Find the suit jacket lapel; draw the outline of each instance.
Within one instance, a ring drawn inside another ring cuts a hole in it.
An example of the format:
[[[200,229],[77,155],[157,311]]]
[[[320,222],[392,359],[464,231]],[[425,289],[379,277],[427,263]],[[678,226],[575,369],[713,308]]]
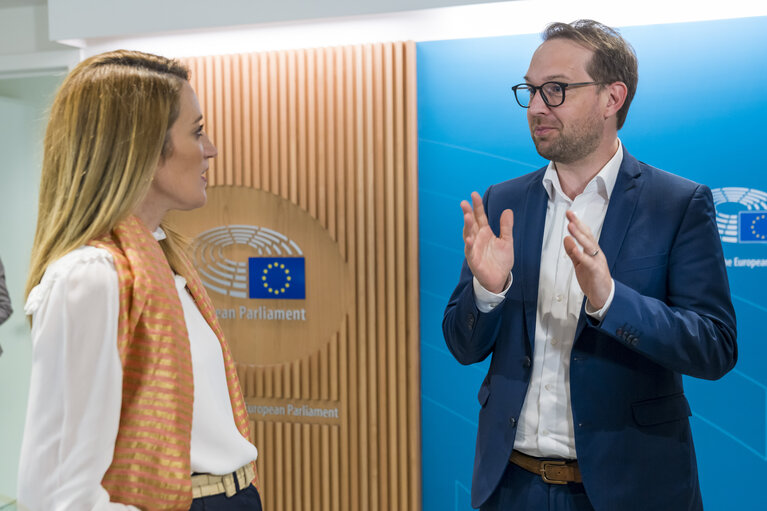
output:
[[[623,160],[611,196],[599,240],[599,245],[607,260],[611,274],[636,209],[642,186],[641,172],[637,160],[628,153],[624,146],[623,151]],[[585,315],[583,304],[575,336],[576,341],[585,326]]]
[[[540,271],[541,254],[548,197],[542,182],[544,167],[536,176],[528,186],[524,212],[519,219],[515,218],[515,222],[521,222],[522,229],[519,242],[515,248],[517,253],[521,256],[519,261],[521,270],[513,273],[523,279],[522,288],[527,332],[531,350],[534,346],[534,336],[536,320],[538,290]]]

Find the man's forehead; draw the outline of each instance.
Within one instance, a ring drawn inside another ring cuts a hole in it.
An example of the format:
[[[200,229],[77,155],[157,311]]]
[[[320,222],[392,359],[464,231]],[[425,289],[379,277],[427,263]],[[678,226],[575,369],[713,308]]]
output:
[[[588,74],[586,69],[593,55],[593,51],[573,41],[562,38],[556,38],[544,42],[537,48],[532,57],[525,79],[560,80],[583,77],[584,73]]]

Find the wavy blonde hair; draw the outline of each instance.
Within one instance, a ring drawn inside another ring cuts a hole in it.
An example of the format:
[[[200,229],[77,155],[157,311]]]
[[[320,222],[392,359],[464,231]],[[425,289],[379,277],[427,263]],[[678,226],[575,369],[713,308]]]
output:
[[[147,193],[158,165],[171,151],[169,131],[178,116],[182,85],[189,77],[189,70],[178,61],[140,52],[119,50],[94,56],[78,64],[66,78],[58,91],[52,106],[45,137],[37,223],[26,290],[27,295],[40,281],[48,265],[68,252],[110,231],[122,220],[132,213]],[[182,275],[187,273],[180,236],[168,229],[168,238],[162,242],[164,252],[174,270]]]

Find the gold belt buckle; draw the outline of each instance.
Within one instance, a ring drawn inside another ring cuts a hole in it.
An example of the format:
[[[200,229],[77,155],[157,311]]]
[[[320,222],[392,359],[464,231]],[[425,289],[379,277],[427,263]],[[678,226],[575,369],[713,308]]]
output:
[[[552,484],[558,484],[563,485],[567,484],[567,481],[555,479],[551,479],[547,474],[548,467],[553,466],[565,466],[567,462],[562,460],[550,460],[548,461],[541,461],[540,474],[544,482]]]

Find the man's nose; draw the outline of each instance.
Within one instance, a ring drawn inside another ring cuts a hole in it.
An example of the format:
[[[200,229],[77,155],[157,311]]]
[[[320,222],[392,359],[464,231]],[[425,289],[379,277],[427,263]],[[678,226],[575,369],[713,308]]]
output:
[[[542,93],[539,91],[531,97],[528,109],[530,114],[548,113],[549,108],[543,99]]]

